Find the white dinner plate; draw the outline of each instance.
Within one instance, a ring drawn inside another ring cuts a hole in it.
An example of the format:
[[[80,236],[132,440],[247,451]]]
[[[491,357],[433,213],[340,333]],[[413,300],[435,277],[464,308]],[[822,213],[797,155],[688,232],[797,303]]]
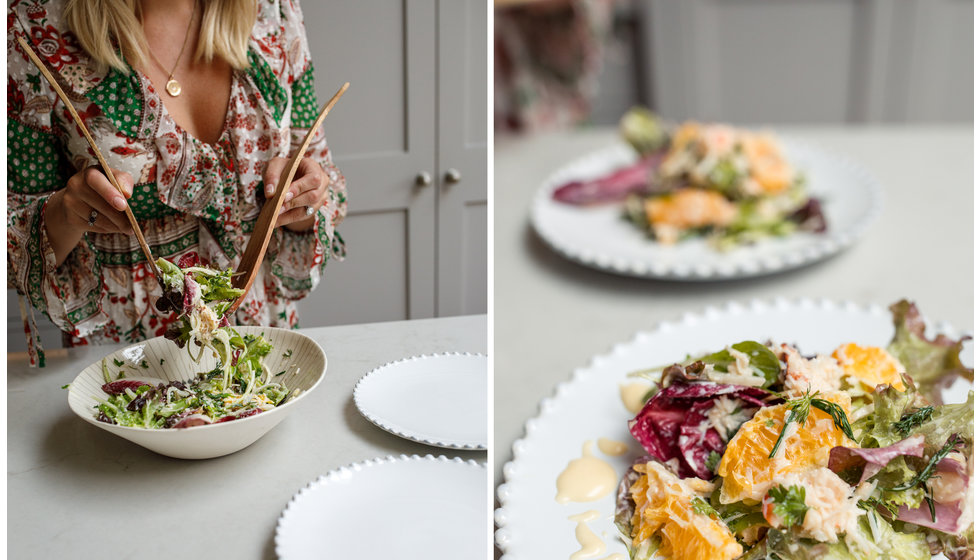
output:
[[[809,192],[820,200],[828,225],[825,233],[798,232],[782,238],[771,238],[720,253],[702,239],[693,238],[673,245],[658,244],[645,233],[622,217],[622,202],[590,206],[576,206],[555,201],[551,196],[557,188],[572,180],[598,177],[636,161],[635,152],[625,143],[614,145],[581,158],[561,168],[548,177],[536,193],[532,208],[532,225],[541,238],[556,252],[578,263],[601,270],[624,275],[667,280],[706,281],[743,278],[769,274],[806,265],[834,255],[854,243],[882,210],[881,188],[869,172],[855,162],[785,138],[782,142],[788,160],[805,175]]]
[[[487,358],[483,355],[463,353],[448,353],[436,355],[417,356],[386,364],[364,375],[354,388],[354,400],[357,408],[365,418],[388,432],[413,441],[444,448],[483,450],[487,448]]]
[[[615,491],[593,502],[559,504],[556,500],[556,479],[571,460],[582,457],[584,444],[602,437],[629,444],[628,452],[618,457],[607,456],[591,444],[592,455],[608,462],[621,477],[635,458],[645,453],[628,432],[627,423],[632,417],[621,402],[619,385],[628,382],[627,373],[683,360],[685,356],[714,351],[741,340],[769,340],[797,343],[803,354],[830,353],[841,343],[850,341],[865,345],[887,345],[893,334],[891,313],[884,308],[808,300],[756,302],[745,305],[730,303],[723,309],[710,308],[699,315],[685,315],[681,321],[664,323],[652,331],[638,333],[631,341],[614,347],[611,352],[593,358],[589,366],[575,371],[570,381],[558,385],[554,395],[541,401],[539,415],[526,423],[524,438],[513,443],[513,459],[503,466],[504,481],[497,490],[500,506],[495,513],[497,546],[504,552],[502,560],[566,559],[580,549],[575,533],[576,525],[569,517],[592,510],[600,515],[586,526],[604,542],[606,551],[591,558],[605,558],[613,553],[628,554],[613,523]],[[943,393],[946,402],[964,402],[971,384],[961,379]],[[973,364],[973,345],[968,341],[961,356],[965,364]],[[959,336],[949,325],[939,324],[932,330],[952,336]]]
[[[280,560],[319,560],[325,558],[425,558],[436,560],[481,559],[486,557],[488,543],[487,464],[428,455],[403,457],[389,457],[343,467],[319,478],[298,492],[287,505],[278,521],[275,538],[275,551]]]

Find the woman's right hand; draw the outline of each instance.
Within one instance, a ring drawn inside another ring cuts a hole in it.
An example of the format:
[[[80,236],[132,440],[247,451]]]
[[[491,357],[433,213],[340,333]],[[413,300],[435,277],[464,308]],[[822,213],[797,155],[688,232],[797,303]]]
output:
[[[58,191],[50,197],[45,208],[45,223],[49,239],[55,252],[57,264],[60,265],[86,232],[133,234],[124,211],[127,206],[126,199],[132,195],[133,187],[132,175],[112,168],[113,173],[126,195],[121,195],[98,167],[93,166],[83,169],[70,177],[65,188]]]

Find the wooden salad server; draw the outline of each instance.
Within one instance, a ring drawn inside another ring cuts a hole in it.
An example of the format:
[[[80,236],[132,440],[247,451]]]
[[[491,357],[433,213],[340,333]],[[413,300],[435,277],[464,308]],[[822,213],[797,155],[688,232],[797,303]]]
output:
[[[111,183],[125,199],[124,191],[111,171],[98,146],[67,96],[57,82],[30,46],[19,34],[17,39],[21,47],[48,82],[69,111],[75,122],[85,137],[93,151],[104,173]],[[152,271],[162,290],[166,292],[161,275],[138,223],[127,202],[125,213],[130,225],[134,232],[140,247]]]
[[[349,87],[350,83],[346,82],[337,92],[321,109],[317,118],[306,135],[301,145],[288,162],[285,171],[280,177],[275,194],[270,198],[265,200],[246,248],[232,281],[235,287],[245,291],[226,311],[226,316],[234,312],[245,298],[262,263],[286,194],[301,161],[313,137],[332,108]]]

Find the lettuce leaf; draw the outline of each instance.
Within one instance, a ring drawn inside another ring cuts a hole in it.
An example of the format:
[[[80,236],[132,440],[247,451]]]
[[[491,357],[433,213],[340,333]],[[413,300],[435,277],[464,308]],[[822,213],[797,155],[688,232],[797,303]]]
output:
[[[640,156],[645,156],[666,148],[670,140],[669,134],[658,116],[647,108],[637,106],[632,108],[621,117],[619,127],[621,137],[634,148]]]
[[[877,531],[871,531],[869,518],[863,515],[858,522],[858,535],[840,539],[835,543],[823,543],[800,537],[796,532],[771,529],[767,535],[767,546],[769,558],[783,560],[927,560],[932,557],[925,536],[920,533],[905,533],[895,530],[891,524],[875,513],[869,513],[874,519]],[[882,551],[866,550],[858,545],[857,541],[872,543]]]
[[[890,306],[896,333],[886,350],[894,356],[903,364],[923,393],[928,394],[934,403],[942,404],[941,389],[950,385],[956,376],[961,376],[973,382],[973,369],[965,366],[960,359],[963,343],[972,337],[963,337],[955,341],[943,335],[939,335],[930,341],[925,335],[925,323],[914,303],[902,300]]]
[[[920,434],[905,439],[886,447],[878,448],[854,448],[839,446],[830,450],[827,467],[854,485],[862,483],[886,467],[895,457],[908,456],[922,457],[924,449],[924,436]],[[853,475],[856,470],[860,470],[860,477],[855,480]]]
[[[753,375],[765,378],[766,382],[762,387],[769,387],[777,381],[782,366],[777,356],[764,345],[754,341],[744,341],[732,345],[732,349],[749,355],[749,364],[753,371]],[[734,363],[735,359],[728,350],[725,349],[695,360],[713,365],[716,370],[726,371],[730,365]]]
[[[921,434],[925,439],[926,450],[931,454],[943,446],[952,434],[956,433],[968,444],[967,448],[972,447],[974,428],[974,394],[971,390],[965,403],[936,406],[930,418],[911,430],[910,435]]]

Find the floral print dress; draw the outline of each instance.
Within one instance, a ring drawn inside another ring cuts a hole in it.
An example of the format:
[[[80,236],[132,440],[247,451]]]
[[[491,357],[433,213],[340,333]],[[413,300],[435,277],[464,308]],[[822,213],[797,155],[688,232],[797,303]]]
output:
[[[262,173],[272,157],[289,157],[298,146],[317,116],[312,64],[297,0],[261,0],[249,45],[249,68],[234,71],[224,128],[217,143],[207,144],[186,133],[168,114],[160,96],[146,76],[137,71],[99,70],[78,44],[63,20],[64,0],[16,0],[8,7],[8,287],[16,288],[27,302],[21,304],[32,362],[44,362],[33,317],[42,312],[64,331],[67,346],[97,342],[131,342],[162,335],[176,315],[159,313],[153,305],[160,291],[133,235],[88,233],[60,266],[55,266],[55,256],[46,234],[44,209],[49,196],[66,185],[69,176],[98,161],[64,105],[21,49],[15,37],[24,36],[59,81],[111,166],[132,174],[136,186],[129,203],[154,254],[184,266],[195,261],[218,269],[237,268],[264,199]],[[328,202],[318,210],[312,231],[297,233],[277,227],[261,270],[232,322],[295,328],[299,323],[295,303],[318,285],[328,261],[344,258],[344,243],[336,228],[346,214],[346,181],[332,162],[322,129],[317,132],[306,155],[317,160],[331,179]]]

